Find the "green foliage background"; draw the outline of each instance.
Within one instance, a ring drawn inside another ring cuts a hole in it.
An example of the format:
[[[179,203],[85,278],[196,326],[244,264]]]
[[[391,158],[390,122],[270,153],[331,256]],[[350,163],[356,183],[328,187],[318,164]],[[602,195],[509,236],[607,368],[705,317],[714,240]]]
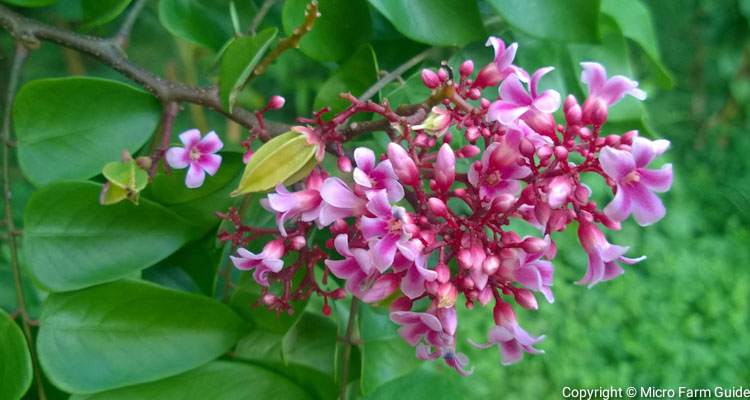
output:
[[[614,72],[633,76],[650,95],[643,106],[628,100],[613,109],[610,130],[639,129],[647,136],[668,138],[673,146],[667,157],[675,166],[675,187],[664,197],[669,213],[659,224],[645,229],[629,224],[610,237],[615,243],[632,245],[630,254],[650,257],[616,280],[588,289],[572,284],[585,272],[585,259],[572,231],[557,237],[559,247],[554,286],[556,304],[541,304],[539,312],[520,312],[520,321],[531,333],[548,335],[541,346],[547,353],[503,368],[495,350],[480,351],[460,343],[477,371],[463,380],[438,363],[416,363],[412,350],[400,342],[382,310],[363,308],[359,329],[364,344],[355,352],[350,393],[368,398],[470,398],[542,399],[559,397],[561,388],[610,386],[705,387],[742,385],[750,381],[750,148],[750,0],[602,1],[600,13],[584,9],[597,1],[554,2],[540,11],[539,1],[481,0],[475,10],[458,1],[415,1],[404,9],[390,1],[350,2],[336,10],[337,0],[320,0],[323,14],[328,6],[353,20],[340,25],[352,33],[342,37],[334,21],[307,37],[299,50],[289,51],[258,80],[237,95],[237,105],[259,109],[272,94],[285,95],[288,105],[272,117],[285,122],[334,100],[339,88],[366,89],[375,79],[374,68],[390,71],[431,44],[439,46],[422,65],[435,68],[443,58],[455,64],[471,56],[478,67],[489,61],[491,52],[482,45],[486,32],[519,43],[518,62],[527,69],[553,64],[558,70],[545,84],[580,96],[577,62],[598,59]],[[237,341],[232,355],[188,371],[176,364],[155,375],[138,375],[124,384],[142,383],[98,395],[77,394],[73,398],[144,398],[158,393],[165,398],[180,398],[180,390],[218,385],[228,388],[226,392],[193,392],[194,396],[243,396],[247,384],[260,392],[274,389],[270,382],[285,386],[290,397],[335,398],[340,346],[334,339],[345,327],[348,304],[338,303],[332,319],[321,317],[319,301],[311,300],[301,320],[273,316],[244,306],[254,293],[246,278],[236,276],[241,291],[231,300],[246,323],[240,341],[209,328],[220,337],[217,355]],[[195,84],[216,83],[217,53],[233,30],[227,1],[169,1],[149,2],[133,30],[128,53],[131,60],[161,75]],[[219,186],[204,189],[193,198],[179,197],[180,180],[161,176],[145,194],[145,207],[170,209],[170,216],[200,215],[189,237],[185,232],[162,255],[136,259],[124,254],[116,261],[132,263],[126,279],[110,285],[119,290],[142,279],[182,291],[214,295],[216,263],[220,255],[211,242],[215,222],[209,215],[235,184],[240,170],[236,154]],[[31,56],[22,74],[23,82],[44,78],[83,75],[128,82],[93,59],[45,42]],[[122,6],[114,1],[111,9],[86,11],[85,1],[62,0],[50,7],[25,10],[28,16],[102,36],[114,32],[119,19],[105,12]],[[188,106],[179,115],[175,130],[192,127],[216,129],[227,142],[227,151],[237,153],[243,132],[218,114]],[[492,320],[488,310],[460,311],[459,338],[482,341]],[[299,22],[303,0],[274,6],[260,28],[275,27],[287,33]],[[380,94],[394,102],[421,101],[427,93],[414,78],[387,86]],[[0,308],[10,313],[16,309],[5,241],[0,246]],[[37,189],[15,168],[12,172],[14,218],[19,226],[30,195]],[[41,286],[45,276],[24,281],[32,318],[43,318],[40,305],[49,295]],[[191,337],[191,326],[173,320],[162,329],[199,345],[210,338]],[[13,44],[6,32],[0,32],[1,76],[6,77]],[[68,398],[64,390],[76,388],[58,376],[45,383],[52,398]],[[365,74],[344,70],[350,55],[367,54]],[[257,6],[241,0],[237,20],[246,27]],[[72,307],[60,293],[47,299],[45,309]],[[50,358],[43,367],[76,373],[75,367]],[[441,32],[431,32],[429,21],[441,21]],[[157,295],[160,290],[149,286],[134,291]],[[461,28],[452,18],[480,23]],[[213,325],[239,325],[234,316]],[[197,3],[199,12],[186,12],[182,5]],[[250,217],[260,221],[264,212],[257,207]],[[83,201],[74,196],[63,200],[74,205]],[[215,356],[209,350],[195,366]],[[36,272],[22,260],[27,277]],[[428,20],[406,20],[407,12]],[[370,138],[366,144],[378,148],[378,141]],[[458,14],[429,13],[448,9]],[[50,346],[42,335],[39,347]]]

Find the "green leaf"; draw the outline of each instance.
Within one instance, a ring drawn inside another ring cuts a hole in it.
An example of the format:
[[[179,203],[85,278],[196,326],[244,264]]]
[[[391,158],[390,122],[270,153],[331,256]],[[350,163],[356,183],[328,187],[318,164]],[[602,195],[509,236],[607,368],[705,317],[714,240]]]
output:
[[[290,131],[272,139],[258,149],[246,166],[238,187],[230,194],[234,196],[254,192],[258,192],[271,189],[280,183],[291,184],[297,182],[289,178],[299,178],[299,171],[308,167],[310,160],[314,158],[316,147],[308,143],[304,135],[295,131]]]
[[[364,45],[335,72],[329,77],[321,87],[314,101],[314,108],[319,109],[328,106],[333,113],[339,112],[345,109],[350,103],[346,100],[340,97],[340,93],[350,92],[356,96],[363,94],[371,85],[377,81],[378,68],[375,53],[371,46],[368,44]]]
[[[366,395],[372,392],[379,387],[395,379],[408,374],[420,366],[421,362],[416,358],[414,348],[408,345],[397,333],[398,326],[390,321],[387,310],[378,309],[362,304],[360,304],[359,326],[362,342],[361,349],[362,355],[361,382],[362,392]]]
[[[206,229],[216,226],[219,221],[215,214],[216,211],[225,211],[232,201],[229,194],[239,181],[240,173],[243,166],[240,153],[222,152],[222,166],[215,175],[207,178],[200,188],[190,189],[185,186],[185,176],[188,169],[173,170],[168,174],[161,173],[156,175],[150,185],[143,193],[144,197],[158,202],[189,221]]]
[[[233,39],[224,52],[221,61],[219,76],[219,86],[222,105],[231,112],[237,97],[250,75],[269,47],[275,38],[278,32],[277,28],[269,28],[252,37],[246,36]]]
[[[196,241],[191,242],[169,257],[156,265],[143,271],[142,278],[168,287],[200,293],[201,292],[208,296],[214,296],[216,286],[217,272],[221,257],[222,250],[216,247],[216,232],[209,232],[206,236]]]
[[[213,360],[234,345],[244,330],[244,323],[230,308],[212,299],[160,287],[143,281],[123,280],[78,291],[53,294],[45,301],[38,338],[39,359],[47,377],[58,387],[71,393],[89,393],[143,383],[165,378],[187,371]]]
[[[453,376],[442,374],[433,373],[421,370],[417,371],[392,381],[380,387],[374,392],[364,397],[367,400],[385,400],[397,398],[409,399],[416,398],[435,400],[451,400],[463,398],[467,398],[466,393],[461,386],[461,382]]]
[[[134,154],[151,136],[159,121],[161,108],[157,100],[148,93],[119,82],[95,78],[70,77],[66,78],[34,80],[23,86],[16,97],[13,114],[18,142],[18,161],[23,172],[34,184],[41,185],[58,180],[75,179],[86,179],[98,174],[105,163],[119,158],[124,149]]]
[[[41,7],[50,5],[55,3],[59,0],[0,0],[2,2],[13,5],[23,7]]]
[[[302,400],[313,399],[308,393],[287,378],[259,366],[223,361],[215,361],[194,370],[166,379],[158,381],[90,395],[73,395],[70,400],[136,400],[149,399],[172,400],[243,400],[266,399]]]
[[[49,185],[35,192],[27,206],[24,217],[24,252],[29,268],[39,283],[54,291],[73,290],[117,279],[143,269],[166,257],[193,238],[195,227],[163,207],[145,199],[138,206],[125,202],[110,206],[102,206],[97,203],[101,185],[89,182],[68,182]]]
[[[369,9],[365,0],[320,0],[318,10],[321,15],[314,23],[312,30],[303,37],[300,42],[300,50],[310,57],[319,61],[337,61],[347,57],[368,40],[372,31]],[[305,18],[305,10],[309,0],[286,0],[281,16],[285,33],[290,34],[302,24]]]
[[[611,17],[617,23],[625,37],[637,43],[646,55],[652,64],[656,73],[656,81],[664,88],[671,88],[674,83],[671,74],[662,61],[658,47],[658,43],[650,11],[641,1],[637,0],[628,1],[610,0],[603,0],[601,5],[603,13]]]
[[[292,314],[284,313],[277,314],[262,306],[257,306],[260,294],[260,288],[255,282],[250,279],[246,279],[246,281],[238,286],[231,298],[230,303],[237,313],[247,320],[252,322],[254,326],[269,332],[281,335],[286,334],[297,322],[302,317],[307,301],[295,301],[291,302],[292,310]]]
[[[482,39],[486,36],[476,1],[466,1],[459,4],[452,0],[412,0],[408,1],[386,0],[369,0],[369,2],[393,24],[396,29],[407,37],[418,42],[439,46],[462,46],[472,41]]]
[[[159,5],[159,18],[163,26],[174,35],[216,51],[222,48],[227,41],[234,36],[234,32],[230,7],[231,0],[160,0]],[[240,22],[246,27],[254,13],[253,1],[235,1]]]
[[[569,0],[563,1],[551,0],[489,0],[489,2],[503,18],[509,24],[518,30],[540,38],[564,42],[597,42],[599,38],[599,0]]]
[[[21,330],[5,311],[0,308],[0,398],[11,400],[15,400],[20,399],[29,388],[32,381],[32,366],[31,359],[26,341]]]
[[[89,28],[99,25],[105,24],[113,20],[124,11],[131,2],[131,0],[82,0],[82,5],[84,20],[84,26]]]

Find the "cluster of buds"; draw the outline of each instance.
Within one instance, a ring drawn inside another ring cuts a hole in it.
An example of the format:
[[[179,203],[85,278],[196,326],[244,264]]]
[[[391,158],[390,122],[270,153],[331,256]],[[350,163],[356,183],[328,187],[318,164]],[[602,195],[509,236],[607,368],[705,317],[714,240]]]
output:
[[[463,375],[468,373],[466,356],[458,351],[456,303],[462,301],[467,309],[494,304],[494,322],[485,344],[472,343],[478,347],[499,346],[503,364],[515,363],[526,353],[542,353],[536,346],[544,338],[530,335],[517,323],[516,309],[538,309],[537,295],[552,304],[553,262],[558,249],[551,235],[576,225],[582,250],[588,254],[588,269],[578,283],[590,287],[624,273],[621,264],[634,264],[646,258],[625,258],[628,248],[609,243],[601,227],[616,231],[631,214],[642,227],[662,219],[666,209],[654,192],[665,192],[672,184],[671,164],[648,170],[649,164],[670,146],[667,140],[649,140],[634,132],[601,134],[610,107],[627,95],[645,99],[636,82],[622,76],[608,77],[600,63],[582,63],[582,79],[590,91],[582,106],[572,95],[563,100],[555,90],[539,90],[540,79],[554,68],[542,68],[530,74],[512,63],[518,46],[493,37],[486,43],[494,48],[496,58],[475,75],[472,61],[463,62],[456,79],[448,68],[422,71],[422,81],[439,101],[419,122],[396,116],[387,104],[358,103],[326,122],[316,116],[304,130],[310,143],[338,150],[340,171],[325,171],[319,166],[293,190],[281,184],[261,202],[275,216],[279,231],[258,255],[242,248],[232,260],[238,269],[254,270],[254,277],[277,307],[281,299],[290,299],[292,277],[299,266],[323,268],[323,280],[332,274],[340,280],[346,292],[367,303],[386,303],[403,339],[415,347],[418,359],[440,359]],[[362,146],[353,150],[353,165],[337,140],[336,127],[358,111],[378,113],[392,123],[387,132],[392,140],[383,155]],[[591,191],[580,179],[584,173],[600,175],[614,192],[614,199],[602,209],[590,199]],[[304,282],[327,301],[343,298],[343,291],[322,291],[311,277]],[[330,233],[326,246],[306,242],[304,238],[314,229]],[[514,219],[534,227],[537,234],[522,237],[509,226]],[[499,97],[492,99],[482,98],[481,90],[498,85]],[[283,264],[289,252],[299,252],[292,267]],[[280,282],[284,294],[271,294],[272,282]],[[558,124],[554,114],[562,105],[565,124]],[[257,238],[260,233],[251,229],[248,237]]]

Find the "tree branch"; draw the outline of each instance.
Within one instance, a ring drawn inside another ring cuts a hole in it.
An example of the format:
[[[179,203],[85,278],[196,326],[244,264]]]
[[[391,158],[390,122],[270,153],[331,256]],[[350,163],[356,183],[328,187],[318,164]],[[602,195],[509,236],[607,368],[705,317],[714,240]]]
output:
[[[434,48],[429,48],[414,56],[380,79],[363,93],[358,99],[361,101],[367,101],[380,91],[385,86],[392,81],[400,76],[408,70],[425,59]]]
[[[21,325],[25,336],[32,360],[35,381],[37,386],[39,399],[45,400],[46,398],[33,339],[31,319],[26,308],[25,299],[18,253],[17,233],[13,218],[11,201],[12,197],[10,179],[10,156],[12,143],[10,122],[12,105],[19,79],[20,71],[28,53],[28,49],[21,43],[17,41],[15,54],[11,65],[4,105],[2,129],[3,151],[2,171],[3,179],[3,196],[5,205],[4,224],[7,229],[10,252],[10,264],[13,274],[18,310],[21,320]]]

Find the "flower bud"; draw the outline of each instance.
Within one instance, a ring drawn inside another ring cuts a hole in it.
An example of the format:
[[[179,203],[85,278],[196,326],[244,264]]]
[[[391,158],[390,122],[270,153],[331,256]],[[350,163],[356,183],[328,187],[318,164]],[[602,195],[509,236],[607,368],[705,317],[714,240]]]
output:
[[[268,293],[264,295],[263,295],[262,299],[263,303],[267,305],[271,305],[274,304],[277,299],[277,298],[275,295]]]
[[[285,252],[284,241],[283,239],[277,239],[267,243],[263,248],[263,252],[267,258],[276,259],[280,259],[284,256]]]
[[[486,258],[482,264],[482,269],[487,275],[491,275],[495,273],[498,269],[500,265],[500,259],[495,255],[491,255]]]
[[[568,151],[565,147],[561,146],[556,146],[554,149],[554,153],[556,158],[561,161],[566,161],[568,157]]]
[[[535,147],[533,143],[529,140],[525,138],[522,138],[519,145],[519,150],[521,154],[525,157],[529,158],[533,157],[533,156],[535,152]]]
[[[443,201],[435,197],[428,198],[428,205],[431,212],[437,216],[446,218],[448,214],[447,207]]]
[[[481,133],[481,131],[476,127],[471,127],[466,130],[465,135],[466,140],[472,143],[476,142],[476,140],[480,137]]]
[[[441,146],[438,152],[434,172],[434,178],[438,188],[442,191],[447,191],[453,183],[455,179],[455,155],[450,145],[446,143]]]
[[[533,130],[539,133],[544,135],[551,136],[555,135],[556,123],[552,114],[550,114],[539,112],[534,112],[525,115],[523,119],[526,124]]]
[[[447,71],[443,68],[440,68],[438,71],[437,75],[441,82],[444,81],[446,81],[448,79],[448,75]]]
[[[516,301],[520,306],[526,309],[533,310],[538,310],[538,304],[536,299],[533,293],[529,290],[524,288],[516,289],[513,294]]]
[[[489,100],[485,98],[482,98],[480,101],[480,105],[482,108],[483,109],[488,109],[490,105],[491,104]]]
[[[342,288],[338,288],[332,292],[331,297],[337,300],[341,300],[345,298],[346,296],[346,291]]]
[[[414,162],[403,147],[395,143],[389,143],[387,150],[388,158],[392,163],[395,173],[402,182],[409,185],[417,185],[419,178],[419,176],[417,168]]]
[[[474,64],[472,60],[465,60],[461,65],[459,69],[459,71],[462,77],[466,77],[472,74],[474,69]]]
[[[496,170],[500,170],[512,165],[516,162],[518,158],[516,152],[509,146],[503,143],[494,149],[490,156],[489,164],[491,169]]]
[[[553,151],[551,147],[546,145],[538,148],[536,152],[537,156],[542,160],[544,160],[548,159],[551,155]]]
[[[477,297],[477,299],[482,306],[484,306],[488,304],[493,298],[493,289],[489,286],[485,286],[479,293]]]
[[[405,296],[402,296],[393,301],[390,306],[390,312],[403,311],[407,311],[411,310],[412,304],[412,300]]]
[[[466,145],[460,149],[457,153],[458,158],[472,158],[478,155],[481,151],[479,147],[472,145]]]
[[[285,102],[285,98],[281,96],[275,95],[269,99],[269,100],[266,107],[271,110],[275,110],[280,109],[284,106]]]
[[[305,247],[306,245],[306,240],[304,236],[298,235],[296,236],[295,236],[290,239],[291,247],[295,250],[299,250]]]
[[[497,326],[498,325],[515,325],[516,319],[515,313],[512,308],[510,304],[502,301],[498,301],[493,309],[493,318]]]
[[[508,193],[503,193],[496,197],[493,201],[491,209],[493,212],[500,213],[504,213],[512,207],[516,200],[514,196]]]
[[[337,162],[337,166],[340,171],[344,173],[348,173],[352,171],[352,165],[351,161],[347,156],[343,155],[342,155],[338,158]]]
[[[423,69],[421,72],[421,78],[423,83],[426,87],[430,89],[434,89],[440,86],[440,80],[437,74],[431,70],[427,69]]]
[[[466,269],[471,269],[473,265],[473,256],[471,250],[466,248],[464,248],[458,251],[457,260],[460,267]],[[472,288],[473,286],[473,280],[472,282]]]
[[[335,235],[342,234],[348,232],[349,227],[347,223],[342,219],[337,219],[331,226],[329,229]]]
[[[578,186],[577,186],[575,190],[574,195],[577,201],[584,204],[587,203],[589,198],[591,194],[591,190],[586,186],[582,184]]]
[[[480,89],[476,88],[473,88],[469,90],[468,97],[473,100],[479,99],[481,97],[481,93]]]
[[[627,132],[626,132],[621,136],[620,141],[621,144],[630,145],[632,144],[634,138],[638,135],[638,131],[636,130],[632,130]]]
[[[500,82],[502,77],[496,66],[494,62],[491,62],[481,69],[478,74],[472,86],[482,89],[486,87],[493,86],[497,86]]]
[[[584,103],[582,111],[582,122],[588,124],[592,124],[596,126],[601,126],[607,121],[608,115],[608,106],[602,99],[595,97],[589,97]]]
[[[605,139],[605,145],[613,147],[617,146],[620,142],[620,136],[613,134],[609,134]]]
[[[544,239],[533,237],[528,237],[521,242],[521,247],[525,252],[533,254],[539,254],[544,252],[547,246],[547,244]]]
[[[426,134],[422,133],[419,133],[414,140],[414,145],[418,146],[419,147],[429,147],[429,138]]]
[[[440,283],[445,283],[449,281],[451,276],[450,268],[445,264],[441,263],[441,264],[436,265],[435,270],[437,274],[437,281]]]

